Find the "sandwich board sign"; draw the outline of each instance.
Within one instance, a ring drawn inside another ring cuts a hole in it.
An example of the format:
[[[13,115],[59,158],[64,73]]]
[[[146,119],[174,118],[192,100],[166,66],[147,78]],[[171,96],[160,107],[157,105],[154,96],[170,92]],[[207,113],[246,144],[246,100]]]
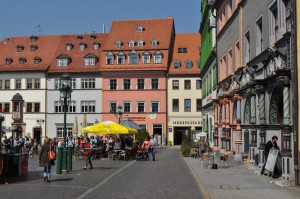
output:
[[[273,147],[273,148],[270,149],[269,153],[265,167],[265,169],[269,170],[271,172],[275,171],[274,170],[275,165],[278,154],[279,151]]]

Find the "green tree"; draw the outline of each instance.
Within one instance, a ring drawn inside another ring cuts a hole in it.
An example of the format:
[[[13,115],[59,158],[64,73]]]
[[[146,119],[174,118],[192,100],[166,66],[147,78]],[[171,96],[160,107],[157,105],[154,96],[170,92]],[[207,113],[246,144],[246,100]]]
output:
[[[147,130],[145,129],[141,130],[140,130],[137,135],[136,139],[138,142],[140,147],[142,145],[146,137],[149,139],[147,140],[150,140],[150,136]]]

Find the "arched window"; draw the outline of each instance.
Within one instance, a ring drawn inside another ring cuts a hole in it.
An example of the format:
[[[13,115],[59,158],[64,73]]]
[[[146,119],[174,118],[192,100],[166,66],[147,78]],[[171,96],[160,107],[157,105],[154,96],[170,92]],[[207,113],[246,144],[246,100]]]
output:
[[[129,55],[129,64],[138,64],[139,62],[139,54],[135,51],[134,50],[130,52]]]
[[[117,64],[125,64],[125,60],[126,56],[124,52],[119,52],[117,55]]]
[[[143,53],[143,64],[150,64],[150,62],[151,54],[147,51]]]
[[[110,65],[114,64],[114,54],[112,52],[108,52],[106,56],[106,64]]]
[[[277,86],[274,90],[271,98],[270,109],[269,118],[270,124],[282,124],[283,122],[283,90],[282,86]]]
[[[118,40],[115,42],[115,47],[120,48],[122,44],[122,42]]]
[[[251,112],[251,97],[253,96],[248,96],[246,99],[244,113],[244,124],[250,124]]]
[[[154,53],[154,63],[158,64],[156,63],[162,63],[163,54],[159,51],[158,51]]]
[[[129,47],[132,48],[134,47],[135,42],[132,40],[131,39],[128,43]]]

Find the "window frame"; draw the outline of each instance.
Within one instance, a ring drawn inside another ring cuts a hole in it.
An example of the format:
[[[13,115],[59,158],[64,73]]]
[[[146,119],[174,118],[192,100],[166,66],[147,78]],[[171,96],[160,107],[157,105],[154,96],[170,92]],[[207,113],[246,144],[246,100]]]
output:
[[[175,90],[179,90],[179,80],[172,80],[172,89]],[[176,85],[177,82],[177,87]]]
[[[172,112],[179,112],[180,111],[179,100],[180,99],[172,99]]]

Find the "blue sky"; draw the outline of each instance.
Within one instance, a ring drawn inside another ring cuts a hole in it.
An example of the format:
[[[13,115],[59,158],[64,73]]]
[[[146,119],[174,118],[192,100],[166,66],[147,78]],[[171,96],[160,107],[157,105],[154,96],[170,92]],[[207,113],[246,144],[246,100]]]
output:
[[[171,15],[175,21],[175,27],[176,33],[197,33],[200,25],[200,0],[112,0],[1,0],[0,22],[1,26],[0,31],[0,39],[16,36],[45,35],[70,34],[78,34],[91,33],[94,31],[98,33],[103,31],[103,23],[107,33],[113,20],[148,19],[166,18]],[[40,29],[36,27],[40,24]]]

